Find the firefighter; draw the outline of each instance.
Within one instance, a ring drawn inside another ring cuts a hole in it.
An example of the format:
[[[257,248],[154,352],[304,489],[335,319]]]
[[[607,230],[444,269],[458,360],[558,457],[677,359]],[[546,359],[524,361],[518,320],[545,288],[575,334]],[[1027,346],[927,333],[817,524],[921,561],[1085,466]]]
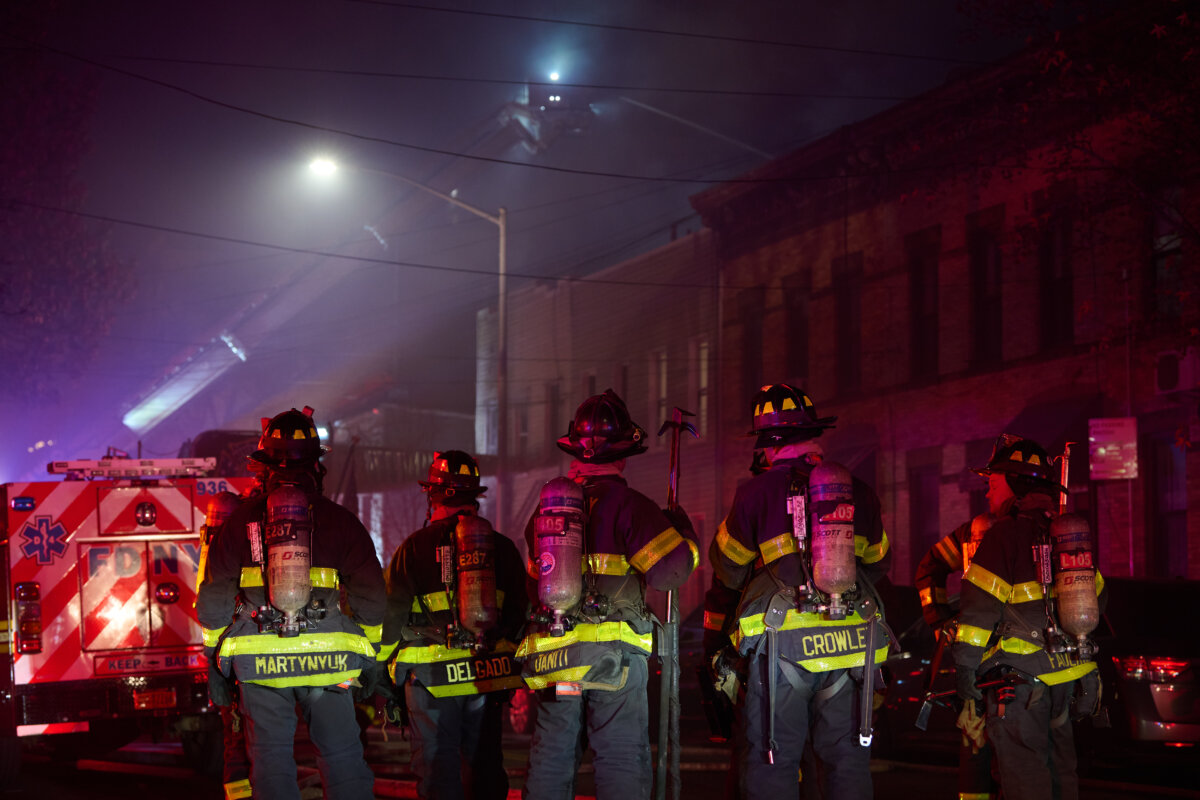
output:
[[[264,467],[264,492],[242,504],[229,518],[210,549],[206,574],[197,595],[197,616],[203,628],[207,655],[238,682],[251,765],[250,780],[255,798],[296,800],[300,797],[293,749],[299,708],[316,749],[326,798],[372,799],[374,776],[365,761],[350,686],[359,677],[370,695],[381,673],[376,661],[386,600],[382,569],[369,534],[351,511],[323,497],[324,451],[309,407],[301,411],[293,409],[264,420],[263,439],[251,458]],[[344,611],[339,598],[343,590],[351,612]]]
[[[476,460],[464,451],[435,452],[426,481],[419,481],[428,501],[427,525],[409,536],[396,551],[387,570],[388,600],[381,657],[391,656],[388,670],[396,686],[402,689],[412,732],[412,767],[418,778],[417,793],[420,798],[505,798],[509,789],[501,745],[503,703],[512,689],[523,685],[519,665],[512,657],[529,611],[523,563],[516,545],[479,516],[479,499],[484,493]],[[476,577],[467,567],[482,566],[495,587],[486,608],[471,606],[477,599],[465,582]],[[487,538],[486,551],[464,547],[458,528],[476,521]],[[483,641],[462,623],[477,613],[490,623],[481,627]]]
[[[879,500],[868,486],[854,478],[846,491],[852,499],[852,513],[839,504],[837,516],[852,523],[855,586],[845,593],[846,609],[834,610],[833,597],[822,612],[820,596],[796,587],[811,587],[809,562],[794,533],[793,498],[804,494],[812,473],[822,462],[823,451],[817,438],[834,425],[837,417],[818,417],[811,400],[802,390],[786,384],[764,385],[754,397],[753,434],[770,467],[740,486],[709,550],[716,580],[726,591],[709,591],[705,643],[718,682],[726,683],[734,663],[744,664],[744,691],[740,694],[734,739],[739,761],[739,797],[795,797],[806,745],[810,743],[819,765],[817,777],[826,800],[871,798],[870,749],[860,743],[864,703],[872,703],[871,692],[859,689],[868,643],[874,640],[872,666],[886,654],[886,641],[872,627],[880,605],[872,583],[885,575],[890,561],[888,541],[882,526]]]
[[[652,774],[647,693],[648,659],[653,647],[653,618],[644,598],[647,587],[663,592],[680,587],[698,564],[698,551],[690,523],[682,510],[665,513],[653,500],[629,487],[622,474],[627,458],[647,451],[646,432],[633,421],[622,399],[610,389],[581,403],[558,447],[574,457],[566,477],[582,488],[580,505],[587,519],[582,529],[582,581],[577,600],[556,611],[557,631],[552,630],[550,610],[543,608],[519,648],[527,685],[535,691],[536,717],[523,796],[537,800],[571,800],[578,760],[587,746],[594,754],[596,796],[601,800],[631,800],[650,797]],[[536,560],[535,517],[526,528],[530,579],[559,574],[544,554]]]
[[[924,618],[934,632],[939,655],[952,645],[955,629],[955,623],[947,592],[947,583],[950,575],[965,572],[986,533],[995,521],[994,513],[988,511],[959,526],[929,549],[918,565],[914,578]],[[993,800],[997,795],[997,785],[992,773],[992,750],[976,720],[971,720],[972,734],[964,733],[959,755],[959,800]],[[939,656],[932,663],[942,663]]]
[[[1003,796],[1009,800],[1044,799],[1073,800],[1079,796],[1071,717],[1082,718],[1097,710],[1100,682],[1089,654],[1056,647],[1060,613],[1061,604],[1050,601],[1036,560],[1037,546],[1048,539],[1064,488],[1052,477],[1050,459],[1045,449],[1030,440],[1004,433],[998,438],[986,467],[975,470],[989,480],[988,499],[998,518],[978,548],[963,578],[954,654],[957,695],[964,704],[984,703],[986,735],[995,752]],[[1103,578],[1095,572],[1096,608],[1104,602]],[[987,689],[986,699],[976,682],[1002,682]]]

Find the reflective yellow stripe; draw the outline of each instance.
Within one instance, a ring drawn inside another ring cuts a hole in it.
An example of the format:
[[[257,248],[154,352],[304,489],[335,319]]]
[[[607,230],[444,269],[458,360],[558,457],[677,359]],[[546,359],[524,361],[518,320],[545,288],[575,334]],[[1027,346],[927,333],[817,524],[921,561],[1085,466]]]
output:
[[[339,588],[338,570],[331,568],[311,567],[310,572],[310,581],[313,588]],[[242,567],[239,584],[241,588],[263,587],[263,575],[260,566]]]
[[[305,686],[334,686],[351,681],[360,675],[361,669],[340,672],[328,673],[322,673],[318,675],[300,675],[283,678],[258,678],[245,680],[246,682],[276,688],[285,688]]]
[[[237,781],[228,782],[224,784],[224,792],[225,800],[245,800],[252,797],[252,791],[250,782],[247,778]]]
[[[561,682],[578,682],[582,680],[590,669],[590,664],[585,666],[573,667],[539,675],[525,676],[524,681],[527,687],[534,690],[543,689],[554,683]]]
[[[747,565],[757,558],[757,553],[748,549],[739,542],[729,533],[725,522],[722,522],[717,532],[716,537],[719,552],[735,564],[739,566]]]
[[[991,636],[991,631],[980,627],[963,624],[960,623],[957,630],[957,641],[981,647],[985,647]]]
[[[683,538],[674,527],[669,527],[636,552],[628,561],[640,572],[646,573],[656,564],[684,542]]]
[[[866,537],[857,535],[854,537],[856,557],[860,558],[864,564],[870,564],[879,562],[888,552],[890,546],[885,530],[881,534],[881,539],[879,543],[873,545],[869,544]]]
[[[378,625],[361,625],[361,626],[368,641],[374,644],[378,644],[381,642],[382,632],[382,623]]]
[[[936,544],[934,549],[937,556],[948,566],[953,570],[958,570],[962,568],[962,552],[954,536],[950,535],[943,538]]]
[[[525,685],[525,681],[519,673],[505,678],[498,678],[435,686],[426,688],[433,697],[452,697],[488,693],[496,691],[519,688]]]
[[[430,612],[439,611],[447,611],[449,608],[449,595],[444,591],[437,591],[418,597],[414,597],[411,609],[412,613],[424,613],[426,607]]]
[[[455,660],[470,657],[472,653],[471,649],[461,648],[448,648],[440,644],[422,646],[410,646],[401,648],[397,653],[395,660],[397,663],[414,664],[433,663],[448,660]]]
[[[810,671],[820,672],[861,666],[865,659],[864,653],[853,653],[840,656],[815,658],[796,661],[799,665]],[[878,664],[886,660],[888,649],[886,645],[876,649],[874,656],[874,663]]]
[[[1104,584],[1104,580],[1098,568],[1095,572],[1095,579],[1096,591],[1098,597],[1103,590]]]
[[[638,634],[625,621],[611,621],[597,624],[581,623],[561,636],[553,636],[546,632],[536,632],[526,636],[517,650],[515,657],[524,658],[535,653],[547,652],[578,643],[621,642],[645,651],[648,655],[653,649],[653,633]]]
[[[1055,685],[1075,680],[1095,670],[1097,667],[1094,662],[1085,662],[1068,668],[1054,672],[1038,675],[1037,678],[1048,685]]]
[[[1040,583],[1030,581],[1016,584],[1011,587],[1011,593],[1008,600],[1009,604],[1016,604],[1043,599],[1044,593]]]
[[[945,588],[929,586],[919,590],[919,597],[922,608],[936,603],[943,604],[948,603],[948,596]]]
[[[692,539],[685,539],[686,543],[691,553],[691,570],[694,571],[698,568],[700,555],[698,546]]]
[[[991,595],[995,597],[1003,603],[1007,603],[1012,593],[1012,586],[993,573],[981,567],[977,563],[973,562],[964,575],[964,580],[972,584]]]
[[[331,653],[349,652],[358,653],[370,659],[375,658],[375,646],[362,635],[347,632],[332,631],[328,632],[304,633],[297,637],[286,638],[273,635],[254,634],[243,636],[226,637],[221,649],[221,655],[226,657],[268,655]],[[312,685],[308,684],[289,684],[294,685]],[[356,670],[352,675],[358,675]]]
[[[217,629],[203,629],[203,644],[207,647],[215,647],[217,644],[220,637],[229,626],[225,626]]]
[[[794,535],[789,531],[759,544],[759,549],[762,555],[764,566],[784,556],[798,551]]]
[[[703,628],[706,630],[722,630],[725,623],[726,615],[705,610],[703,618]]]
[[[622,576],[630,573],[630,564],[622,554],[592,553],[587,555],[583,562],[583,572],[597,575]]]

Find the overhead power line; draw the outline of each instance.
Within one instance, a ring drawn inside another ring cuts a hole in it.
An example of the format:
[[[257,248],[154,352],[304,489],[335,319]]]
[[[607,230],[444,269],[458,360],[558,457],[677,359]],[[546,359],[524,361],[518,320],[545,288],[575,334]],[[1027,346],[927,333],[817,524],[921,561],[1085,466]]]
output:
[[[979,65],[989,63],[984,61],[927,54],[825,45],[750,37],[671,30],[636,26],[587,22],[496,12],[462,9],[442,8],[415,3],[404,3],[387,0],[344,0],[346,2],[403,9],[502,19],[513,21],[530,22],[654,35],[752,45],[756,47],[769,46],[860,56],[866,56],[956,64]]]
[[[312,74],[409,80],[517,86],[540,82],[502,78],[485,78],[469,76],[447,76],[424,73],[405,73],[373,70],[325,68],[180,58],[108,54],[102,57],[128,61]],[[553,86],[571,89],[623,92],[647,92],[677,94],[718,95],[723,96],[828,100],[899,101],[911,99],[912,95],[890,94],[854,94],[759,90],[677,87],[591,83],[577,83],[558,81]]]

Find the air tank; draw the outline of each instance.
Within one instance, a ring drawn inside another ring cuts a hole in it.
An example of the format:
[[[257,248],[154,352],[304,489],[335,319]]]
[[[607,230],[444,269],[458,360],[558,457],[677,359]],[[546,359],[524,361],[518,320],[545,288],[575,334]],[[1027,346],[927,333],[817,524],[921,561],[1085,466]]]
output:
[[[842,595],[856,583],[856,565],[854,539],[854,511],[851,475],[845,467],[833,461],[823,461],[812,470],[808,482],[809,505],[812,522],[810,529],[812,574],[816,588],[830,597],[828,619],[844,619],[847,611]]]
[[[540,493],[539,507],[534,522],[536,554],[534,565],[537,572],[539,602],[554,614],[549,627],[550,634],[557,636],[562,635],[566,630],[565,615],[580,602],[582,591],[582,565],[585,516],[583,491],[580,485],[565,477],[557,477],[546,483]]]
[[[229,491],[222,491],[210,497],[206,512],[206,518],[201,533],[200,542],[201,546],[197,570],[197,590],[200,583],[204,579],[209,548],[216,533],[232,513],[240,504],[241,500],[239,496]]]
[[[490,523],[478,516],[468,515],[459,517],[455,531],[457,559],[457,595],[459,622],[462,627],[476,636],[477,643],[482,647],[484,634],[499,624],[500,614],[497,601],[497,584],[495,568],[495,547]]]
[[[1052,521],[1050,531],[1052,542],[1055,593],[1060,628],[1078,639],[1086,638],[1097,626],[1100,618],[1091,546],[1091,533],[1087,522],[1080,514],[1063,514]]]
[[[310,573],[313,526],[310,504],[304,492],[295,486],[283,485],[273,490],[267,497],[265,536],[268,600],[283,616],[278,632],[280,636],[297,636],[303,627],[300,613],[309,602],[312,590]]]

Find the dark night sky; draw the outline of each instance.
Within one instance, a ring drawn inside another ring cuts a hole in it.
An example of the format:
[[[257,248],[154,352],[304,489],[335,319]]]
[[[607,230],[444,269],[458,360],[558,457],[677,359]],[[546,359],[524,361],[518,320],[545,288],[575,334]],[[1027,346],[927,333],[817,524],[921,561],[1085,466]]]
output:
[[[379,373],[399,367],[404,395],[413,404],[473,411],[474,311],[495,299],[496,227],[379,174],[343,171],[336,186],[314,184],[304,167],[314,154],[330,154],[346,165],[402,174],[488,211],[509,208],[510,273],[551,276],[595,270],[665,243],[671,222],[689,217],[688,195],[813,139],[942,83],[952,73],[1015,49],[957,11],[957,0],[838,2],[478,2],[410,4],[345,0],[167,3],[65,2],[43,22],[47,61],[73,80],[98,82],[86,153],[74,176],[86,190],[78,211],[108,220],[112,247],[132,267],[133,295],[78,376],[63,375],[60,402],[3,405],[0,481],[36,476],[52,458],[98,457],[108,445],[135,451],[139,437],[121,425],[122,414],[189,352],[231,329],[248,350],[250,358],[141,439],[146,455],[173,456],[182,441],[207,427],[252,428],[260,415],[307,403],[330,414]],[[517,95],[520,81],[543,76],[558,69],[564,81],[612,87],[594,91],[595,120],[585,134],[557,139],[545,153],[531,155],[496,117]],[[589,175],[536,168],[532,165],[603,174]],[[664,113],[653,113],[619,98],[625,97]],[[56,444],[28,454],[36,441]],[[3,36],[4,47],[27,46]]]

